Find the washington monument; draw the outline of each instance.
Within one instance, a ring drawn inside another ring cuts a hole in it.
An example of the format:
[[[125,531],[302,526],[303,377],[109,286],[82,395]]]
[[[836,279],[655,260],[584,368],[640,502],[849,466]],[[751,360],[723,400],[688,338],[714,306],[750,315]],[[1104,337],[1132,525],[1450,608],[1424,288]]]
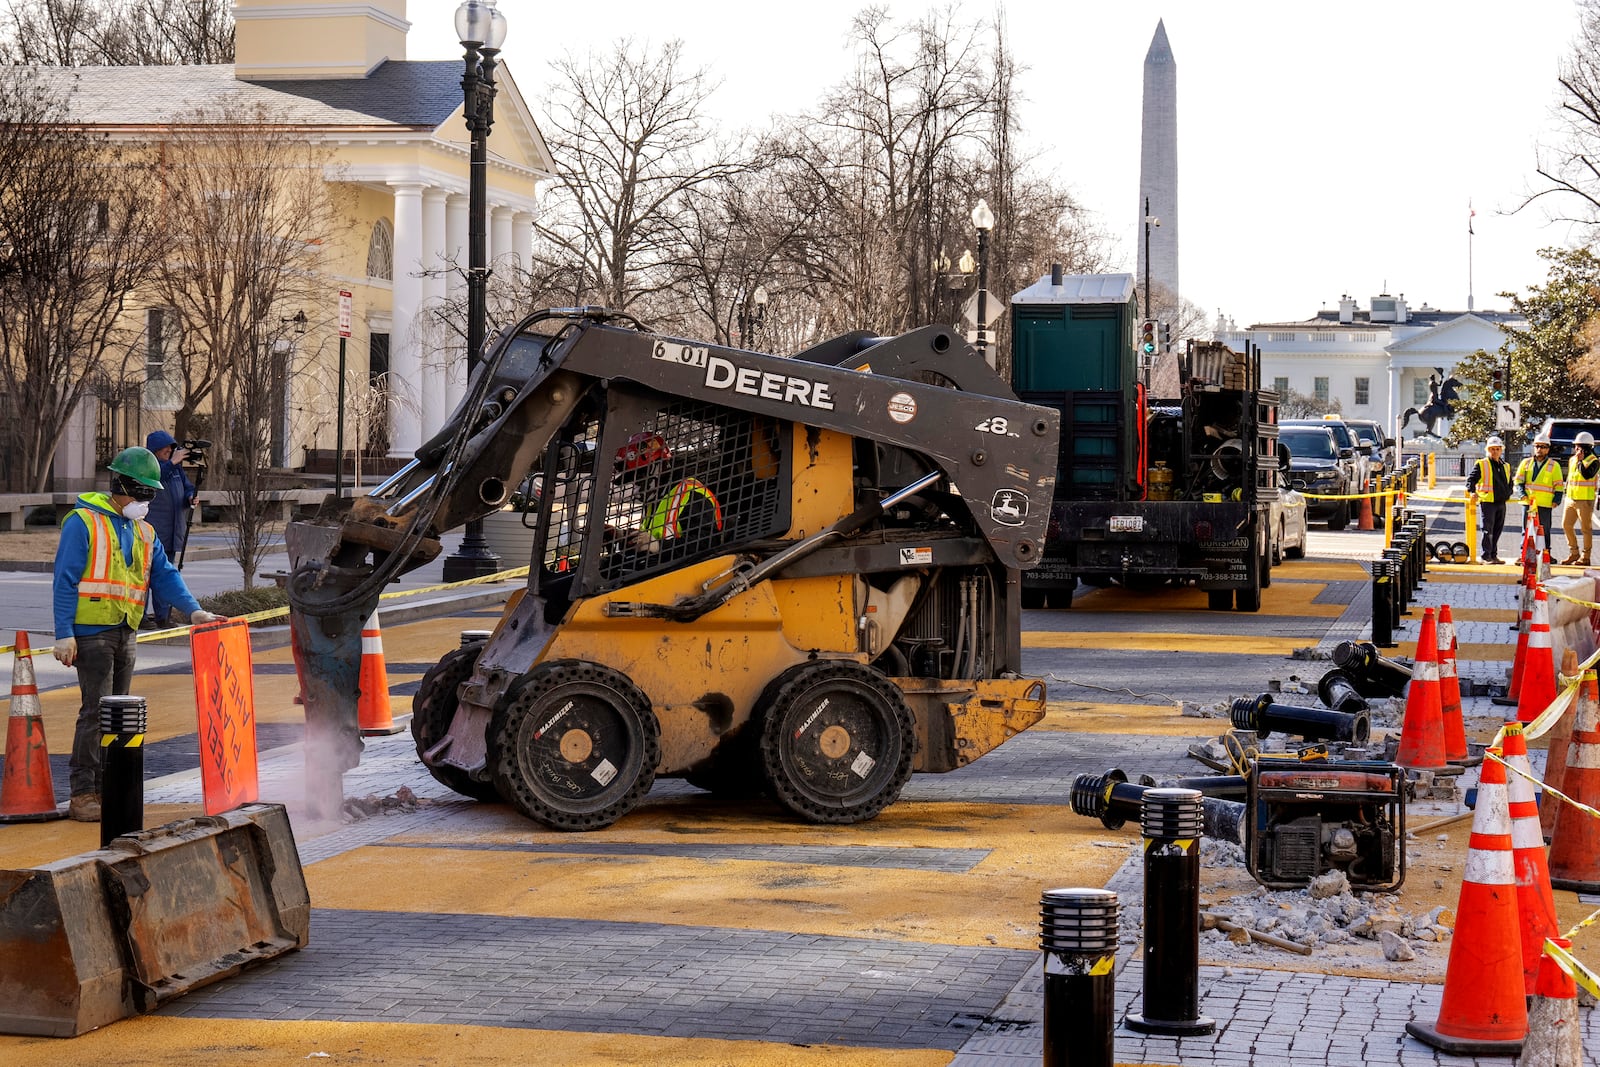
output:
[[[1178,241],[1177,79],[1176,66],[1163,24],[1159,20],[1143,66],[1143,111],[1137,240],[1139,272],[1136,281],[1141,288],[1150,280],[1152,314],[1160,318],[1174,319],[1179,296]],[[1146,215],[1159,219],[1159,224],[1148,227],[1148,275],[1146,271]]]

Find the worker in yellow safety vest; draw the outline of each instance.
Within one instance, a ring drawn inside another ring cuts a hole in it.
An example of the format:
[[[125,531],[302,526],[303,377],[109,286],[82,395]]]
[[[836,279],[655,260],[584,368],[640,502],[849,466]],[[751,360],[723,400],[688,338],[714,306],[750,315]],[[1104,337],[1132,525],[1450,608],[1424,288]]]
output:
[[[1589,566],[1591,562],[1593,510],[1600,480],[1600,458],[1594,453],[1594,439],[1591,433],[1584,431],[1576,435],[1566,478],[1567,503],[1565,508],[1563,526],[1569,553],[1562,564]],[[1580,556],[1576,532],[1581,529],[1582,551]]]
[[[162,486],[159,463],[148,449],[132,446],[112,459],[110,493],[85,492],[63,521],[53,571],[54,658],[77,671],[81,698],[69,764],[70,792],[69,816],[76,821],[99,822],[102,762],[99,732],[99,706],[102,696],[129,694],[134,672],[137,634],[151,590],[184,612],[192,625],[215,621],[220,617],[202,609],[165,553],[153,527],[144,519]]]
[[[1565,482],[1560,463],[1550,458],[1550,438],[1541,433],[1533,441],[1533,455],[1520,462],[1514,479],[1525,504],[1524,523],[1525,528],[1529,512],[1535,509],[1544,532],[1544,549],[1552,552],[1552,515],[1554,506],[1561,502]]]
[[[1503,441],[1497,436],[1491,436],[1485,441],[1486,456],[1474,464],[1468,476],[1467,487],[1469,502],[1481,504],[1482,560],[1485,564],[1499,564],[1498,547],[1505,524],[1506,506],[1512,492],[1512,472],[1510,466],[1503,458]]]

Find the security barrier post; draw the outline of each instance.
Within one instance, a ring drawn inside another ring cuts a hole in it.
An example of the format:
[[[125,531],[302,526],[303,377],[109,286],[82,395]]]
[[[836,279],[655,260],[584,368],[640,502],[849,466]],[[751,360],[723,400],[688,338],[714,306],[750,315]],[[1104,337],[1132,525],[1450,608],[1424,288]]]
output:
[[[136,696],[105,696],[100,699],[99,709],[102,756],[103,760],[102,776],[101,847],[107,846],[115,837],[143,831],[143,743],[147,728],[147,705],[144,698]]]
[[[1114,1067],[1114,960],[1118,937],[1118,898],[1115,892],[1094,888],[1048,889],[1041,898],[1041,946],[1044,956],[1043,1064],[1047,1067]]]
[[[1199,901],[1199,840],[1203,831],[1202,795],[1197,790],[1157,788],[1145,792],[1141,820],[1144,839],[1144,895],[1143,1012],[1127,1014],[1123,1024],[1138,1033],[1184,1036],[1208,1034],[1215,1030],[1215,1021],[1198,1013]]]

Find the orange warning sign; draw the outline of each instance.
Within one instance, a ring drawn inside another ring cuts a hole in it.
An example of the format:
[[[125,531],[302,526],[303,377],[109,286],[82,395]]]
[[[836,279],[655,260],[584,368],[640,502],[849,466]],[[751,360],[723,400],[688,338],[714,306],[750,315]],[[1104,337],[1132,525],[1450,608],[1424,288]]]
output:
[[[257,746],[252,667],[248,623],[243,620],[226,620],[194,628],[191,642],[198,714],[198,737],[205,813],[212,816],[258,799]]]

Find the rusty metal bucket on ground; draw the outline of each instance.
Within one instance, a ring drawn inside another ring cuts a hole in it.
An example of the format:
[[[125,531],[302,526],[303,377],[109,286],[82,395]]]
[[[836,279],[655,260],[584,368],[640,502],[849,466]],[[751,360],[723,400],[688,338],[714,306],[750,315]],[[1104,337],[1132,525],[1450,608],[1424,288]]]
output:
[[[251,804],[219,815],[185,820],[115,839],[108,847],[30,869],[0,871],[0,1033],[73,1037],[136,1013],[147,1012],[188,991],[235,974],[247,966],[305,946],[309,931],[309,897],[286,811],[281,805]]]

